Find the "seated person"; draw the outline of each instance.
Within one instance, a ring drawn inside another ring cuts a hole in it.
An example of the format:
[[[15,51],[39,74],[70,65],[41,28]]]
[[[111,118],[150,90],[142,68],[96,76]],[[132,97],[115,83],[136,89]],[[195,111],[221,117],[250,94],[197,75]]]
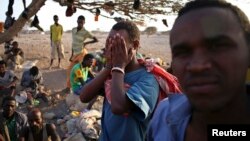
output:
[[[3,112],[0,112],[0,139],[3,138],[5,139],[2,141],[17,141],[19,138],[22,130],[24,130],[27,126],[27,118],[25,114],[21,113],[16,111],[16,101],[14,97],[8,96],[3,99],[2,103],[1,107],[2,105]]]
[[[74,94],[79,95],[81,89],[86,82],[94,78],[94,74],[92,72],[91,68],[93,64],[94,58],[95,57],[91,54],[86,54],[84,57],[82,62],[75,65],[74,66],[71,71],[70,78],[71,86]]]
[[[18,47],[18,42],[16,41],[15,40],[12,44],[12,48],[4,53],[6,56],[5,60],[6,62],[10,60],[11,62],[13,67],[15,68],[23,63],[24,59],[24,54],[21,48]]]
[[[12,39],[10,40],[5,42],[4,47],[4,52],[5,52],[9,51],[12,47]]]
[[[85,83],[86,83],[92,79],[94,78],[94,74],[92,72],[92,67],[94,59],[94,56],[91,54],[86,54],[84,57],[82,62],[75,65],[74,66],[71,71],[70,78],[71,86],[74,94],[79,95],[80,95],[80,92]],[[90,110],[92,106],[96,100],[97,97],[91,101],[87,107],[86,111],[87,110]]]
[[[0,103],[2,99],[5,96],[10,95],[8,96],[13,96],[15,95],[16,83],[18,78],[17,78],[13,72],[14,71],[8,70],[6,70],[6,64],[2,59],[0,62]]]
[[[46,123],[45,124],[43,119],[42,112],[37,108],[33,108],[28,114],[28,119],[29,127],[26,127],[22,132],[20,136],[20,137],[19,141],[45,141],[43,140],[52,141],[59,141],[61,140],[59,136],[59,135],[56,130],[56,126],[52,123],[50,124]]]
[[[42,83],[43,79],[42,74],[39,70],[37,66],[33,66],[28,70],[24,71],[22,77],[21,81],[21,85],[24,89],[29,94],[28,98],[32,103],[33,98],[41,98],[46,102],[48,102],[47,96],[49,95],[47,93],[43,91]]]
[[[21,82],[21,86],[23,86],[25,88],[31,88],[32,90],[36,90],[39,84],[40,85],[42,83],[43,79],[42,75],[37,66],[34,66],[32,67],[28,70],[24,71],[22,77]]]

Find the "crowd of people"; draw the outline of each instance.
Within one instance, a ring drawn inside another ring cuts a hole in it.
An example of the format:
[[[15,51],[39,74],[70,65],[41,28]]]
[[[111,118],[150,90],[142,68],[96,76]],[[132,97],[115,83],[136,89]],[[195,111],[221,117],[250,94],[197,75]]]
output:
[[[214,0],[196,0],[189,2],[180,10],[170,33],[170,45],[172,54],[171,73],[157,69],[158,64],[149,64],[145,63],[151,59],[140,56],[138,50],[140,46],[140,32],[136,24],[131,21],[120,21],[113,26],[108,35],[105,46],[104,59],[104,67],[96,75],[93,71],[93,64],[95,56],[87,51],[86,45],[98,42],[97,38],[84,28],[85,16],[79,16],[77,20],[77,27],[72,29],[72,54],[70,58],[71,62],[67,71],[67,87],[64,91],[73,94],[84,103],[88,103],[87,110],[91,109],[98,96],[104,97],[102,111],[100,141],[163,141],[207,141],[209,133],[208,125],[227,125],[232,126],[236,124],[241,125],[246,125],[250,123],[250,101],[246,84],[247,72],[250,62],[250,24],[248,18],[239,8],[224,1]],[[37,108],[30,109],[26,115],[16,110],[15,92],[18,79],[12,71],[6,69],[6,61],[12,61],[16,66],[23,57],[23,51],[18,48],[18,42],[6,42],[5,58],[0,63],[0,97],[2,109],[0,116],[0,140],[14,141],[18,140],[29,141],[51,140],[56,141],[61,140],[54,124],[46,123],[43,119],[43,113]],[[30,102],[33,98],[42,97],[47,101],[47,96],[40,88],[43,82],[42,75],[37,66],[33,66],[22,74],[21,86],[30,93]],[[59,17],[55,14],[54,19],[55,23],[51,27],[51,61],[49,66],[50,70],[54,59],[58,58],[58,68],[64,56],[62,43],[63,27],[58,22]],[[167,93],[163,100],[159,98],[163,92]],[[93,40],[85,42],[88,37]]]

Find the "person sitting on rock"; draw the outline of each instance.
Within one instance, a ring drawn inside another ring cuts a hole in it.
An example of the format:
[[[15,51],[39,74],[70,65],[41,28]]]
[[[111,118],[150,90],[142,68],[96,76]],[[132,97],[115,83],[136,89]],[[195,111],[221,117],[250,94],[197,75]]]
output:
[[[80,95],[80,92],[83,86],[94,78],[94,74],[93,74],[91,69],[93,65],[94,57],[92,54],[86,54],[83,59],[82,62],[83,63],[78,63],[75,65],[74,66],[71,71],[70,78],[71,86],[74,94],[76,95]],[[92,100],[87,107],[86,110],[90,110],[92,106],[96,100],[96,98]]]
[[[1,60],[0,63],[0,103],[2,99],[2,98],[6,96],[13,96],[15,95],[16,83],[18,79],[13,72],[14,71],[8,70],[6,70],[6,65],[5,61]]]
[[[59,135],[56,130],[56,126],[52,123],[51,124],[45,123],[44,122],[42,112],[37,108],[33,108],[35,109],[31,109],[31,110],[28,114],[28,119],[29,127],[26,127],[21,134],[20,137],[19,141],[45,141],[43,140],[52,141],[61,141]]]
[[[21,113],[16,111],[16,101],[14,97],[8,96],[3,99],[2,103],[1,107],[2,105],[3,112],[0,113],[0,140],[2,135],[3,141],[15,141],[19,139],[20,135],[22,130],[28,126],[27,117],[25,114]]]
[[[37,66],[33,66],[28,70],[24,71],[22,77],[21,81],[21,85],[28,94],[28,98],[32,104],[33,97],[34,98],[41,98],[46,102],[48,102],[48,97],[47,99],[48,94],[44,91],[43,92],[43,88],[42,84],[43,80],[42,74],[39,70]]]
[[[13,66],[15,70],[18,66],[20,66],[24,61],[24,53],[22,49],[18,47],[20,46],[19,45],[17,41],[14,41],[12,44],[12,48],[9,50],[5,52],[6,58],[5,56],[5,60],[6,62],[10,60],[12,65],[12,68]]]

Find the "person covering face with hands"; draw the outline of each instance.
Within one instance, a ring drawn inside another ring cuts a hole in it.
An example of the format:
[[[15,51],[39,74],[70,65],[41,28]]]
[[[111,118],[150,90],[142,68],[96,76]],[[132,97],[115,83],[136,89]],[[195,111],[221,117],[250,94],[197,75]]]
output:
[[[100,139],[102,141],[118,141],[132,140],[141,141],[145,140],[146,129],[150,118],[156,104],[159,92],[159,86],[154,76],[146,71],[145,67],[139,64],[136,58],[136,53],[140,45],[140,39],[139,30],[133,22],[127,21],[117,23],[113,26],[106,41],[106,49],[105,54],[107,62],[106,67],[90,82],[84,86],[81,92],[80,98],[82,102],[88,102],[105,89],[102,118],[102,133]]]

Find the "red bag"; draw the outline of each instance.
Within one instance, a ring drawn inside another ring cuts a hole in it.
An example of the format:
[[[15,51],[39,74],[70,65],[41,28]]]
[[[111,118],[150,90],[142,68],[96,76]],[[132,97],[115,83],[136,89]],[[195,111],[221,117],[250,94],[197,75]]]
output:
[[[145,61],[141,59],[138,59],[138,62],[146,67],[147,71],[152,73],[155,77],[159,85],[160,89],[160,91],[158,99],[158,103],[165,98],[171,93],[182,94],[181,88],[179,84],[178,79],[173,75],[169,73],[165,70],[150,60]],[[105,95],[109,103],[111,104],[111,93],[110,95],[111,89],[111,79],[107,79],[105,82]],[[125,83],[124,86],[125,90],[129,89],[130,85]]]
[[[76,6],[75,8],[72,4],[72,6],[68,6],[66,10],[66,16],[69,17],[73,15],[74,12],[75,14],[76,10]]]
[[[138,59],[138,61],[139,63],[144,65],[147,69],[147,71],[152,73],[155,77],[160,87],[160,93],[158,98],[158,102],[159,102],[163,99],[167,97],[171,93],[181,94],[182,93],[181,88],[179,84],[178,79],[176,77],[165,70],[158,65],[152,62],[154,61],[150,60],[145,61],[141,59]]]

